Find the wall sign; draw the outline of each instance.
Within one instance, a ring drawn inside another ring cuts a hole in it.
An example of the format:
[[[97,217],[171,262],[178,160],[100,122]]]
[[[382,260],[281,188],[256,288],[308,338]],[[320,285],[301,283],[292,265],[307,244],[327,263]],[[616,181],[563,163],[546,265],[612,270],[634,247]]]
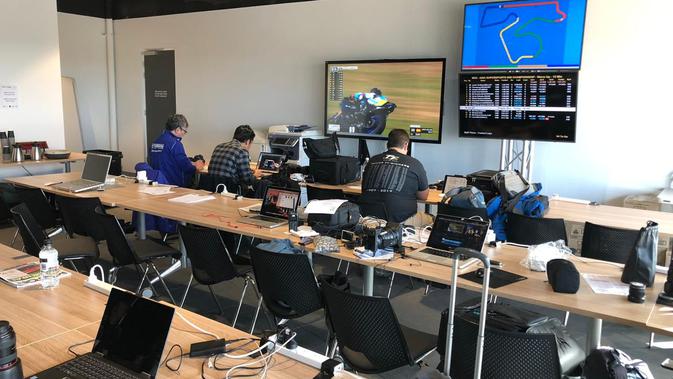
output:
[[[0,85],[0,109],[18,109],[18,89],[16,85]]]

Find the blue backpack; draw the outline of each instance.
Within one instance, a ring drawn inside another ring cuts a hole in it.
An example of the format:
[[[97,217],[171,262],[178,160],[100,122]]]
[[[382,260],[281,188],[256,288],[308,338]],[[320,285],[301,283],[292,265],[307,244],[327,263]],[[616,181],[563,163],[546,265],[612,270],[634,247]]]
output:
[[[540,194],[542,187],[541,183],[532,183],[532,192],[528,193],[523,193],[511,199],[509,204],[502,202],[502,194],[490,200],[487,206],[487,212],[492,224],[492,227],[496,234],[496,239],[500,241],[507,241],[506,230],[507,214],[511,212],[537,218],[543,217],[547,213],[549,205],[548,197]]]

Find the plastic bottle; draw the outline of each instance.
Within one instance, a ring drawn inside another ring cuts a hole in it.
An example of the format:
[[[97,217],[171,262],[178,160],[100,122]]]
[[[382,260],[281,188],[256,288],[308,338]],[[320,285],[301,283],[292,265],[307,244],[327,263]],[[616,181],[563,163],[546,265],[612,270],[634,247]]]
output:
[[[41,283],[43,288],[53,288],[59,286],[59,269],[58,254],[57,250],[53,247],[50,239],[45,239],[44,245],[39,254],[40,263]]]

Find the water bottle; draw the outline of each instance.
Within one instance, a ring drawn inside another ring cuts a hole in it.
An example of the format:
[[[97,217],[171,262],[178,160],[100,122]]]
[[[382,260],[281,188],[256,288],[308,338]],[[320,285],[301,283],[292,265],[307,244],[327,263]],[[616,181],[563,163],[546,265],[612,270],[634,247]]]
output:
[[[40,264],[41,284],[44,289],[58,287],[59,281],[59,269],[58,254],[57,250],[53,247],[50,239],[45,239],[44,245],[39,254]]]

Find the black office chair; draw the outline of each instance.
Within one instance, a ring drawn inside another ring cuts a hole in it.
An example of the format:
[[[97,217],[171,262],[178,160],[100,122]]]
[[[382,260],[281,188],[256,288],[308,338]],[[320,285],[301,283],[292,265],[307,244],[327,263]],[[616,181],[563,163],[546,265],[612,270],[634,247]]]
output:
[[[514,378],[561,379],[561,370],[555,336],[551,334],[530,334],[519,332],[508,332],[495,329],[487,326],[485,330],[485,334],[482,363],[481,378],[488,379]],[[472,379],[474,375],[474,367],[478,327],[475,323],[468,321],[457,315],[454,320],[453,349],[451,361],[450,377],[457,379]],[[446,335],[445,325],[437,340],[437,351],[442,358],[441,366],[443,367],[443,359],[445,351]]]
[[[95,213],[96,209],[104,209],[99,198],[95,197],[89,198],[81,198],[69,197],[56,195],[56,204],[58,205],[66,232],[71,239],[77,235],[82,236],[87,236],[93,238],[98,244],[105,239],[104,233],[98,225]]]
[[[46,234],[51,237],[60,233],[63,231],[62,225],[58,217],[58,213],[51,205],[41,190],[37,189],[21,189],[16,192],[17,197],[21,203],[25,203],[39,225],[45,230]]]
[[[260,297],[255,286],[255,282],[249,274],[253,270],[249,267],[245,268],[237,267],[217,230],[194,226],[187,226],[179,225],[178,230],[191,263],[192,273],[180,305],[183,306],[193,280],[202,285],[206,285],[221,314],[224,312],[212,288],[213,285],[237,278],[243,279],[244,285],[233,322],[232,327],[235,327],[242,305],[245,294],[251,282],[258,298]]]
[[[478,217],[484,221],[488,221],[489,219],[486,208],[464,208],[452,206],[448,204],[440,203],[438,206],[437,213],[450,216],[468,218],[473,218]]]
[[[127,238],[119,222],[115,216],[107,214],[101,209],[97,209],[95,213],[97,222],[104,235],[108,250],[113,259],[113,263],[114,267],[110,270],[110,281],[113,285],[116,280],[117,272],[122,266],[134,265],[141,275],[141,279],[136,289],[135,293],[140,294],[146,279],[154,292],[157,293],[148,275],[150,268],[155,273],[156,279],[160,281],[173,303],[176,303],[162,276],[155,265],[155,261],[160,259],[169,258],[177,260],[181,258],[181,253],[165,244],[148,239],[144,240],[134,239]]]
[[[12,214],[14,222],[17,227],[23,241],[23,248],[26,253],[35,257],[39,257],[39,253],[45,241],[49,237],[44,231],[32,214],[26,204],[22,203],[15,206],[10,210]],[[92,265],[99,256],[98,246],[94,240],[88,237],[80,237],[82,238],[64,239],[58,239],[52,240],[52,245],[58,252],[60,262],[69,262],[74,270],[79,271],[73,261],[85,260],[88,266]]]
[[[506,228],[507,241],[519,244],[530,245],[534,245],[552,241],[562,240],[567,243],[567,237],[564,219],[546,218],[535,218],[514,213],[508,213],[507,217]]]
[[[303,254],[283,254],[266,251],[254,246],[250,251],[253,270],[255,275],[257,287],[262,296],[259,300],[251,331],[253,332],[261,306],[263,300],[265,306],[273,316],[275,325],[282,325],[286,320],[302,317],[323,308],[323,304],[319,288],[313,271],[307,256]]]
[[[581,252],[582,257],[590,258],[620,263],[626,263],[631,252],[634,248],[640,232],[639,230],[633,230],[616,228],[599,225],[586,222],[583,234]]]
[[[359,372],[370,374],[381,373],[407,365],[411,366],[418,363],[436,349],[437,337],[399,324],[391,304],[387,298],[371,297],[344,292],[323,281],[321,287],[326,309],[328,325],[336,339],[339,349],[339,354],[350,367]]]
[[[226,186],[228,192],[238,194],[240,195],[243,194],[241,186],[237,183],[231,178],[226,177],[207,173],[200,173],[197,184],[195,188],[205,190],[211,192],[222,192],[222,185],[218,188],[216,187],[220,184]]]
[[[306,185],[307,194],[307,198],[310,202],[310,200],[321,200],[342,199],[346,198],[343,190],[339,189],[334,189],[315,187],[311,185]]]

